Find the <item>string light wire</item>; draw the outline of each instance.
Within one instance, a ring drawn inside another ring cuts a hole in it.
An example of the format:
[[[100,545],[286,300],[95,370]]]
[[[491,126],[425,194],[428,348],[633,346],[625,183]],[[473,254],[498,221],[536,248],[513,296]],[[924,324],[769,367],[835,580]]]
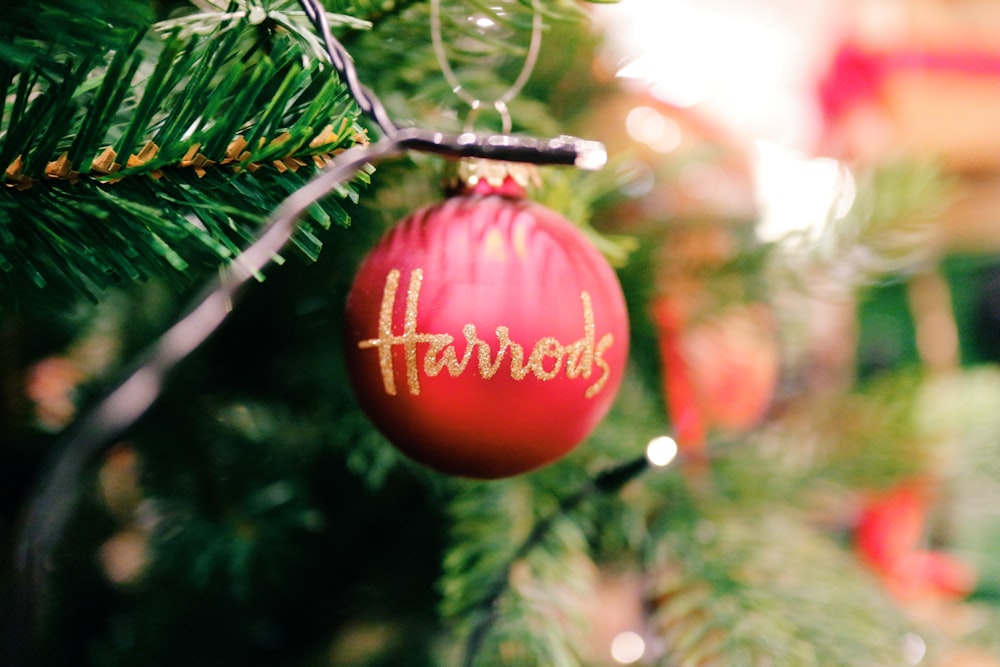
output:
[[[531,552],[542,544],[558,521],[573,512],[585,501],[593,497],[617,493],[627,484],[651,469],[661,469],[672,466],[682,467],[693,460],[679,452],[673,439],[667,436],[660,436],[650,441],[645,454],[628,461],[606,468],[587,480],[574,492],[562,498],[557,507],[534,524],[531,531],[512,556],[497,572],[492,583],[478,601],[472,616],[477,619],[467,637],[462,665],[466,667],[475,667],[486,639],[499,618],[499,600],[510,588],[512,580],[510,574],[516,564],[528,557]]]
[[[154,342],[131,372],[89,412],[71,426],[55,452],[55,457],[42,485],[29,507],[18,547],[18,561],[25,578],[35,588],[33,598],[43,592],[52,550],[58,542],[75,503],[78,482],[87,463],[129,429],[157,400],[169,372],[218,329],[232,310],[231,306],[243,287],[257,275],[288,242],[300,217],[309,207],[370,162],[403,152],[402,144],[395,140],[384,140],[375,144],[351,148],[340,155],[333,166],[319,174],[284,200],[274,212],[255,241],[230,264],[225,267],[185,314]],[[38,600],[25,600],[31,608],[36,607]]]
[[[525,63],[519,76],[506,92],[491,103],[503,116],[506,112],[504,134],[483,134],[470,131],[454,134],[415,128],[400,129],[391,119],[385,107],[376,94],[360,82],[352,57],[333,35],[324,10],[319,0],[299,0],[307,17],[319,34],[330,61],[365,115],[372,120],[385,137],[396,139],[407,150],[433,153],[456,158],[467,157],[524,162],[539,165],[561,165],[596,171],[607,163],[607,153],[602,143],[564,135],[548,139],[509,134],[509,115],[506,111],[506,103],[519,93],[529,78],[536,64],[540,48],[542,27],[539,0],[532,0],[533,14],[532,34]],[[432,16],[431,32],[439,65],[449,83],[466,102],[478,108],[484,104],[465,90],[450,66],[443,47],[439,14],[436,21]],[[439,0],[433,0],[431,5],[432,15],[439,10]]]

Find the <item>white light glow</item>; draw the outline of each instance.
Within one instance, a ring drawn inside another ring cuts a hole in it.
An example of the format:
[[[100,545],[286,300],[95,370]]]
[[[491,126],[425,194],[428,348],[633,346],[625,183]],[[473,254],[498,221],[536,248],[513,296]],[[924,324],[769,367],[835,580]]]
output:
[[[620,664],[631,664],[636,662],[642,658],[645,653],[645,642],[640,635],[631,631],[627,631],[619,634],[613,639],[610,650],[613,659]]]
[[[662,436],[652,439],[647,446],[646,453],[647,460],[653,465],[659,467],[665,467],[674,461],[678,454],[678,446],[675,440],[668,436]]]
[[[829,19],[838,10],[836,0],[773,0],[750,2],[743,0],[623,0],[595,9],[600,24],[607,28],[609,57],[616,63],[618,77],[634,80],[662,102],[680,107],[696,107],[729,126],[735,133],[751,139],[765,138],[784,143],[805,143],[812,139],[817,123],[814,78],[824,65],[836,31],[830,30]]]
[[[775,87],[777,75],[787,67],[792,46],[789,35],[752,13],[681,0],[631,0],[622,7],[631,16],[619,35],[623,44],[630,44],[639,51],[618,73],[619,77],[641,79],[650,83],[652,92],[666,102],[686,107],[713,99],[740,97],[741,114],[758,100],[761,90]]]
[[[659,152],[668,152],[674,150],[680,145],[682,138],[682,133],[678,123],[651,107],[645,106],[634,107],[627,115],[625,121],[627,133],[636,141],[647,145]]]
[[[842,218],[852,207],[857,193],[855,182],[849,171],[839,162],[830,158],[808,159],[802,155],[769,142],[757,142],[757,157],[755,168],[757,198],[761,213],[756,234],[765,242],[774,242],[789,238],[793,234],[805,235],[807,239],[816,240],[829,222]]]
[[[923,661],[927,651],[927,646],[925,641],[918,635],[914,633],[906,633],[902,639],[904,657],[909,664],[916,665]]]

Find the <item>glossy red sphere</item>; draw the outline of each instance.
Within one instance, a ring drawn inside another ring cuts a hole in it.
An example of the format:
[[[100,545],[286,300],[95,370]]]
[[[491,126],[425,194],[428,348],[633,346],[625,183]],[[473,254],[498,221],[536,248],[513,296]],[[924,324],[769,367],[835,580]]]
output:
[[[628,320],[622,290],[611,267],[577,228],[557,214],[531,201],[503,196],[468,194],[419,210],[391,229],[363,262],[348,297],[346,313],[348,369],[361,406],[390,441],[409,457],[442,472],[476,478],[499,478],[531,470],[559,459],[585,438],[608,411],[624,373],[628,351]]]

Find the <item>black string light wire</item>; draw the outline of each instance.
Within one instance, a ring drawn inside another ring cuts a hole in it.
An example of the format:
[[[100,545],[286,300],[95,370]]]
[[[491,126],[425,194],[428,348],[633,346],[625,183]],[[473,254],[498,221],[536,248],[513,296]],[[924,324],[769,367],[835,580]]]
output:
[[[399,129],[375,93],[361,83],[350,55],[332,34],[325,12],[319,0],[299,0],[306,15],[319,34],[329,59],[364,114],[370,118],[385,138],[395,139],[403,149],[457,158],[479,158],[547,165],[573,166],[586,170],[602,169],[607,160],[606,150],[601,143],[569,136],[546,139],[507,134],[483,134],[470,131],[454,134],[418,128]],[[498,101],[504,102],[524,86],[524,75]],[[533,50],[537,50],[536,42],[541,28],[533,25]],[[447,72],[451,71],[439,52],[437,57]],[[528,62],[522,73],[528,72],[533,63]],[[439,36],[440,26],[432,33]]]
[[[346,50],[332,34],[325,10],[318,0],[300,0],[300,4],[319,35],[327,55],[361,110],[373,120],[385,136],[392,136],[398,129],[383,105],[374,93],[360,82],[350,54]]]
[[[370,164],[413,151],[455,158],[478,158],[546,165],[561,165],[593,170],[603,167],[608,156],[601,143],[568,136],[545,139],[504,134],[486,134],[469,131],[455,134],[420,128],[398,128],[376,95],[359,81],[351,56],[331,33],[326,14],[318,0],[299,0],[306,14],[320,35],[327,55],[364,114],[376,125],[383,137],[367,146],[356,146],[337,156],[330,166],[284,200],[266,221],[254,241],[211,282],[182,317],[155,341],[128,375],[89,412],[72,425],[54,449],[52,462],[29,506],[17,546],[22,600],[19,608],[30,627],[44,595],[54,548],[59,542],[76,501],[82,472],[90,461],[129,430],[157,400],[170,371],[200,345],[225,321],[239,292],[286,246],[305,210]],[[633,475],[640,470],[632,465]]]
[[[149,409],[159,396],[168,373],[212,334],[223,322],[232,310],[232,304],[243,286],[268,265],[273,257],[281,251],[294,231],[296,221],[309,207],[370,162],[403,152],[396,141],[384,140],[366,147],[354,147],[338,156],[336,163],[289,196],[274,212],[258,238],[239,255],[195,301],[193,306],[149,348],[133,371],[87,414],[70,427],[44,484],[29,509],[25,531],[20,543],[20,562],[28,569],[47,568],[47,556],[58,541],[75,499],[74,489],[84,467],[91,458],[122,435]]]
[[[498,571],[475,605],[477,619],[467,637],[463,656],[462,667],[475,667],[490,631],[495,627],[500,615],[499,601],[511,586],[511,572],[517,563],[523,560],[543,542],[558,521],[572,512],[585,501],[595,496],[617,493],[629,482],[637,478],[651,468],[660,468],[673,464],[679,457],[676,442],[667,436],[662,436],[650,442],[644,455],[604,470],[585,482],[574,492],[564,497],[553,511],[537,520],[528,536],[519,546],[512,556]]]

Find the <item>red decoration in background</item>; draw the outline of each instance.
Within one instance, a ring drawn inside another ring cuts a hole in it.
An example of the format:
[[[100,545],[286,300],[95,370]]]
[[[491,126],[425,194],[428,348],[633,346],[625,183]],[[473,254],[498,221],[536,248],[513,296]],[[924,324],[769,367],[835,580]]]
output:
[[[346,302],[348,371],[362,407],[388,439],[409,457],[443,472],[477,478],[498,478],[532,470],[561,458],[590,433],[611,406],[626,367],[629,331],[624,296],[613,269],[575,226],[546,208],[517,196],[523,191],[508,179],[491,187],[479,181],[474,192],[468,192],[415,212],[388,232],[362,264]]]
[[[867,102],[877,99],[884,81],[885,67],[881,59],[873,53],[846,44],[835,54],[828,71],[820,84],[818,98],[823,115],[828,121],[840,118],[859,102]]]
[[[929,29],[938,36],[929,41],[915,34],[901,44],[893,40],[894,47],[879,48],[847,42],[835,53],[817,88],[817,101],[824,125],[817,150],[836,157],[868,164],[905,157],[931,161],[944,169],[965,172],[997,169],[1000,165],[1000,141],[994,132],[996,115],[1000,105],[1000,52],[980,39],[968,39],[955,25]]]
[[[871,497],[858,517],[855,534],[855,542],[859,555],[883,580],[890,592],[902,599],[930,597],[961,597],[970,593],[975,584],[975,574],[968,565],[945,553],[919,548],[925,531],[925,526],[932,499],[928,485],[921,481],[912,481]]]
[[[76,411],[73,393],[78,385],[85,379],[85,373],[76,362],[68,358],[52,356],[38,361],[28,371],[25,384],[25,392],[29,399],[34,402],[36,419],[42,427],[52,430],[61,429],[71,421]]]
[[[658,329],[666,407],[676,430],[675,437],[682,450],[691,455],[703,451],[710,428],[737,433],[750,429],[760,421],[771,402],[778,379],[780,363],[776,334],[770,312],[761,304],[745,304],[728,307],[703,320],[693,321],[689,313],[690,306],[680,299],[661,297],[653,303],[652,314]]]
[[[878,98],[887,78],[898,72],[921,70],[1000,79],[1000,55],[989,53],[957,51],[877,51],[846,44],[835,53],[829,69],[819,85],[819,103],[827,119],[837,119],[858,103],[868,102]]]
[[[685,309],[683,302],[664,297],[653,303],[653,318],[659,332],[659,346],[662,368],[664,400],[675,431],[674,436],[680,449],[688,454],[702,452],[707,438],[707,428],[698,392],[693,379],[693,374],[683,350],[684,332],[687,318],[683,313]]]

